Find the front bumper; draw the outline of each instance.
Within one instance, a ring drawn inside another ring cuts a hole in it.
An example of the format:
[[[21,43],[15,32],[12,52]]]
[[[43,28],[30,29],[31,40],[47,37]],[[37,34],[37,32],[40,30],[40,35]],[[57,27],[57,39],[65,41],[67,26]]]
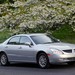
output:
[[[73,54],[66,54],[58,55],[54,54],[51,56],[49,56],[49,61],[51,64],[55,64],[64,63],[71,62],[75,61],[75,54],[71,53]]]

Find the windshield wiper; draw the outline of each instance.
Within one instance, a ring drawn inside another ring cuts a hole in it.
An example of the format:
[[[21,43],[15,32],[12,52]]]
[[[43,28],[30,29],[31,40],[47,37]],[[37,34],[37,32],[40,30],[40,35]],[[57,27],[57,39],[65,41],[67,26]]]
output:
[[[46,43],[42,43],[45,44],[54,43],[52,42],[44,42]]]

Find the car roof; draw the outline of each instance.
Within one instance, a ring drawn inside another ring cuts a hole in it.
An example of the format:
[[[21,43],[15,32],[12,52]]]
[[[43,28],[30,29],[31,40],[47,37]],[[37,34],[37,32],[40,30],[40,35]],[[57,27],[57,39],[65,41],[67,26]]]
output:
[[[16,36],[33,36],[40,35],[44,35],[44,33],[35,33],[31,34],[23,34],[13,35]]]

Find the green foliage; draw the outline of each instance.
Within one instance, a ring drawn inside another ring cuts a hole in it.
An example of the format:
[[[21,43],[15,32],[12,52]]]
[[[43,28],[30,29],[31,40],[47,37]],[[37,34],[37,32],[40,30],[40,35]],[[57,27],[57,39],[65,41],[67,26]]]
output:
[[[7,0],[11,3],[14,3],[14,0]]]
[[[1,4],[7,1],[8,0],[0,0],[0,4]]]
[[[59,28],[60,27],[62,26],[60,25],[66,25],[64,24],[68,23],[68,25],[72,25],[73,29],[75,26],[75,5],[74,0],[72,3],[71,0],[5,0],[8,1],[0,6],[1,11],[0,18],[2,22],[1,22],[2,24],[0,25],[5,25],[7,28],[9,25],[9,29],[12,28],[14,27],[12,26],[13,24],[15,29],[18,29],[15,27],[23,28],[23,30],[26,26],[30,29],[31,28],[35,29],[34,28],[38,29],[37,32],[38,30],[46,32],[47,29],[49,31],[51,29],[53,30],[54,28],[54,30]],[[11,4],[12,3],[14,4]]]
[[[1,31],[0,34],[0,42],[3,42],[4,41],[11,36],[11,32],[8,30],[3,30],[5,31]]]
[[[17,31],[18,29],[18,34],[21,30],[21,33],[35,33],[39,32],[37,33],[52,32],[50,31],[54,32],[51,34],[55,36],[55,37],[60,39],[64,41],[70,42],[74,42],[75,41],[71,41],[75,38],[75,31],[74,33],[75,29],[75,0],[0,0],[0,28],[5,28],[3,27],[8,28],[2,32],[0,32],[0,38],[1,42],[6,39],[9,35],[10,31],[14,32],[14,30]]]
[[[75,43],[75,32],[73,32],[73,28],[72,30],[71,26],[67,25],[62,26],[60,29],[53,31],[49,30],[49,32],[52,32],[52,35],[58,39],[59,39],[64,42],[73,43]],[[10,30],[6,30],[8,29],[4,30],[1,32],[0,33],[0,42],[2,42],[6,40],[8,38],[13,34],[15,33],[12,31],[10,33]],[[29,32],[29,33],[44,33],[46,31],[34,29],[26,29],[31,32]],[[24,33],[28,33],[28,32],[24,31],[25,32],[18,32],[23,34]]]
[[[0,0],[0,4],[2,4],[6,2],[13,3],[14,3],[14,0]]]
[[[73,43],[75,43],[75,33],[71,27],[70,25],[65,25],[63,26],[58,30],[53,31],[52,35],[61,40],[62,41]]]

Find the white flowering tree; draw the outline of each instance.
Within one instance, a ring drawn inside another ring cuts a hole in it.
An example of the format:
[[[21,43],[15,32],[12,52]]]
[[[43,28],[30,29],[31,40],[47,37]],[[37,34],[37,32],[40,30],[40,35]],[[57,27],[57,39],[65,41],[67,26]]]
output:
[[[6,28],[11,29],[9,30],[14,30],[15,28],[16,32],[18,30],[24,31],[28,31],[31,30],[32,32],[43,31],[45,32],[50,30],[51,29],[56,29],[60,27],[62,26],[60,25],[65,25],[67,24],[72,26],[73,30],[75,30],[75,1],[73,0],[10,0],[10,2],[7,0],[7,2],[3,4],[0,4],[0,27],[1,29],[5,27]]]

